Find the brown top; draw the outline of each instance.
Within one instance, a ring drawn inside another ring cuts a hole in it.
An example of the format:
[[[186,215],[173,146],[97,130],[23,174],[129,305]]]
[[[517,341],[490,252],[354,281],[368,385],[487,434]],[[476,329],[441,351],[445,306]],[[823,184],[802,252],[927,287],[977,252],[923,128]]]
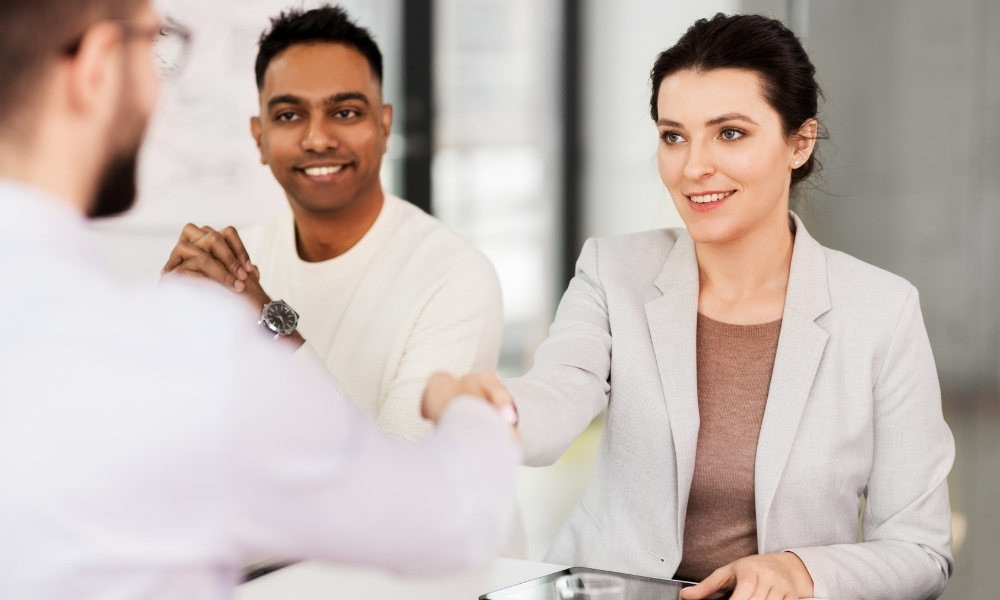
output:
[[[697,385],[700,422],[693,479],[688,504],[684,531],[682,560],[677,570],[677,578],[700,581],[716,569],[738,559],[757,553],[757,537],[754,488],[755,455],[776,353],[781,321],[752,325],[735,325],[719,322],[699,314],[697,322]]]

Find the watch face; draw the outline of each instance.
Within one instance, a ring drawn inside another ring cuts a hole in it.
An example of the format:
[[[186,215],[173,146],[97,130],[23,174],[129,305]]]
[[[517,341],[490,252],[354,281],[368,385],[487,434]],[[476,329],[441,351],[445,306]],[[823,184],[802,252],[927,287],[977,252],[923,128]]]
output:
[[[277,333],[284,335],[290,334],[295,328],[297,324],[298,316],[292,308],[283,302],[278,302],[269,303],[265,311],[264,318],[270,328]]]

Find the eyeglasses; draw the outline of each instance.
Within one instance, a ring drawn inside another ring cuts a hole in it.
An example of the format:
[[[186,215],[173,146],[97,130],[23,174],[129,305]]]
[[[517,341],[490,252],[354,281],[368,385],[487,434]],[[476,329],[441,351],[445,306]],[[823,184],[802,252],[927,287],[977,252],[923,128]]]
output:
[[[146,27],[141,27],[130,21],[122,20],[114,20],[122,29],[125,38],[132,38],[139,37],[152,38],[152,46],[153,60],[162,80],[168,80],[174,78],[182,70],[188,55],[192,37],[190,30],[169,17],[164,25],[153,29]],[[81,34],[78,38],[64,47],[63,53],[72,57],[78,52],[85,34]]]
[[[154,61],[159,70],[162,79],[167,80],[174,78],[182,69],[186,62],[189,52],[192,36],[191,32],[184,26],[168,18],[166,24],[160,29],[153,42],[153,49]]]

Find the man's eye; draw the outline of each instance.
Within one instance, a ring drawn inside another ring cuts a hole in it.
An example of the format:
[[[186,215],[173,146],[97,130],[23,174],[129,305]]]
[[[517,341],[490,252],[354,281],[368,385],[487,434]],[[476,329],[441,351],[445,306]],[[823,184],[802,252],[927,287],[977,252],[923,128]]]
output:
[[[676,132],[672,131],[668,131],[661,134],[661,137],[666,144],[670,145],[680,143],[684,140],[683,136]]]
[[[736,129],[730,128],[725,128],[721,133],[721,137],[725,140],[733,140],[740,139],[745,134],[741,131]]]
[[[335,117],[343,119],[351,118],[355,117],[359,115],[359,111],[352,109],[341,109],[333,113]]]
[[[296,115],[294,112],[284,112],[278,113],[275,117],[275,121],[284,121],[286,122],[295,119]]]

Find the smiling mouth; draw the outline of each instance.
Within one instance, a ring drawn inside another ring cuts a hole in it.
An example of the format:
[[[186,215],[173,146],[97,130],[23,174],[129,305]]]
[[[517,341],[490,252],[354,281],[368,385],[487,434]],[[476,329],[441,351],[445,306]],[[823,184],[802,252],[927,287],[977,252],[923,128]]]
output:
[[[334,166],[327,166],[307,167],[300,170],[307,175],[313,177],[319,177],[331,175],[339,172],[343,169],[345,165],[336,165]]]
[[[730,196],[735,193],[735,190],[727,192],[698,195],[692,195],[688,196],[690,201],[700,204],[717,202]]]

